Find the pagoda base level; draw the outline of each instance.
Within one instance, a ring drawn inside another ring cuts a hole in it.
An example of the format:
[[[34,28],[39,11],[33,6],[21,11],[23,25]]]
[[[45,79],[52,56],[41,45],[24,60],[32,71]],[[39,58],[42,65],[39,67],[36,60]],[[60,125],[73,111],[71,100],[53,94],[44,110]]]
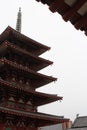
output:
[[[3,124],[0,125],[0,130],[37,130],[37,128],[28,128],[22,127],[10,126],[6,126]]]

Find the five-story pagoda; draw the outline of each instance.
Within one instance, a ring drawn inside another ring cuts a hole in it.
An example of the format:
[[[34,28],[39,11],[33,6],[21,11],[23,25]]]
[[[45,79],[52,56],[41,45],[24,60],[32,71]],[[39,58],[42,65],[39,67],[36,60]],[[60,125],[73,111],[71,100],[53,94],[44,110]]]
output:
[[[38,73],[38,71],[51,64],[52,64],[52,62],[48,60],[39,57],[39,54],[40,55],[50,49],[50,48],[35,41],[31,39],[20,33],[21,29],[21,10],[19,10],[17,22],[16,30],[8,26],[4,32],[0,35],[0,130],[36,130],[39,128],[38,127],[55,124],[62,123],[68,121],[68,119],[65,119],[61,116],[48,115],[48,114],[41,113],[37,111],[37,107],[59,100],[62,100],[62,97],[61,97],[54,95],[38,92],[37,93],[36,89],[42,86],[52,82],[56,80],[56,78]]]

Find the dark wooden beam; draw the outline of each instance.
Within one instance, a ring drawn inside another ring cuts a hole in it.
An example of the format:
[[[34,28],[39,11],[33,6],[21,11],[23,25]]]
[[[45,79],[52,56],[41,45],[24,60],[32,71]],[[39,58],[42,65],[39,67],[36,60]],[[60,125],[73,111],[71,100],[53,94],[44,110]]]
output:
[[[65,13],[65,11],[66,13],[68,9],[69,11],[70,7],[69,5],[68,5],[64,2],[58,7],[57,12],[63,16]]]
[[[87,37],[87,31],[86,29],[85,34]]]
[[[87,23],[87,12],[83,17],[79,18],[81,19],[77,21],[74,25],[76,29],[80,29],[80,28],[85,26]]]
[[[74,25],[81,17],[81,15],[76,12],[75,15],[70,18],[70,22]]]
[[[49,8],[52,12],[56,12],[59,6],[63,4],[64,2],[64,0],[53,0],[55,1],[51,3]]]
[[[75,14],[81,7],[87,0],[80,0],[76,2],[73,6],[74,7],[72,7],[63,15],[63,19],[66,21],[67,21],[72,17],[75,15]]]

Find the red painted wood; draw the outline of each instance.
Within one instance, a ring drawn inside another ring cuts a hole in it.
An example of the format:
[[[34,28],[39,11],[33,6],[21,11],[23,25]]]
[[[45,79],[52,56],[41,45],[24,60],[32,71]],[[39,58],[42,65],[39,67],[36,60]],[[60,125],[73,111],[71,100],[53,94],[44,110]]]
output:
[[[0,124],[0,130],[4,130],[4,125],[2,124]]]

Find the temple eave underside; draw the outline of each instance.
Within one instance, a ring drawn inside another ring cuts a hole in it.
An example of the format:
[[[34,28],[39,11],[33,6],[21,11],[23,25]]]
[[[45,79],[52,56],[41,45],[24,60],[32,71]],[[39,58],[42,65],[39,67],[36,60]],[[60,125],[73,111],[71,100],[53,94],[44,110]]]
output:
[[[22,59],[21,59],[24,65],[25,62],[25,67],[27,67],[26,64],[26,60],[29,61],[29,68],[31,68],[33,70],[37,71],[42,69],[48,66],[49,65],[53,64],[54,63],[48,60],[42,59],[44,58],[36,57],[30,53],[23,49],[21,49],[17,46],[15,44],[15,46],[11,43],[8,41],[3,42],[0,46],[0,54],[3,54],[1,56],[5,57],[9,56],[11,59],[11,61],[14,57],[15,58],[14,62],[16,62],[17,58],[20,58],[21,55]]]
[[[86,36],[87,34],[87,0],[71,0],[73,1],[67,0],[61,0],[61,1],[59,0],[35,0],[39,2],[40,1],[44,4],[47,4],[48,5],[50,10],[53,12],[58,12],[66,22],[69,21],[73,24],[76,29],[80,29],[80,30],[85,32]]]
[[[23,95],[18,97],[24,99],[26,99],[26,97],[28,98],[32,97],[33,99],[33,103],[35,106],[39,106],[53,102],[59,100],[61,101],[62,99],[62,97],[55,95],[42,93],[40,92],[36,92],[32,90],[29,90],[20,86],[16,85],[18,86],[14,85],[12,85],[12,84],[1,79],[0,80],[0,89],[1,93],[0,98],[2,98],[2,95],[4,97],[5,96],[7,100],[10,96],[11,96],[15,98],[16,98],[17,95]],[[4,95],[3,93],[3,92],[5,88],[6,92],[4,92]],[[7,98],[5,95],[7,93],[8,92]]]
[[[7,117],[5,118],[9,117],[10,121],[12,116],[13,119],[11,120],[15,120],[14,121],[18,119],[23,120],[25,120],[25,123],[28,123],[32,121],[32,123],[33,121],[35,125],[36,123],[37,127],[39,127],[48,125],[57,124],[69,121],[69,119],[64,119],[63,116],[54,116],[46,114],[41,113],[37,112],[39,113],[33,113],[29,112],[31,113],[28,112],[16,110],[13,110],[8,108],[0,107],[0,114],[3,116],[0,116],[0,118]]]

